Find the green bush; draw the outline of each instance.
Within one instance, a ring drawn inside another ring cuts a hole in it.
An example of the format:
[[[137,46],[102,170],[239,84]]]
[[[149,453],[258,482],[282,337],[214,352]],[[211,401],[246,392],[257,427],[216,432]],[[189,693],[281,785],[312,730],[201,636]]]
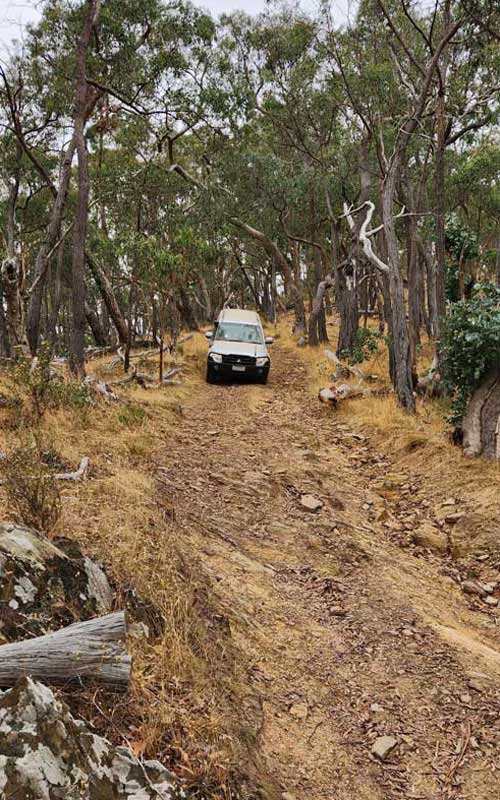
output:
[[[21,357],[16,363],[10,375],[10,383],[16,404],[23,409],[26,416],[35,424],[39,423],[47,410],[65,407],[81,410],[89,405],[91,401],[88,389],[82,382],[66,378],[51,365],[51,351],[49,346],[45,344],[40,347],[37,358],[32,360],[26,357]]]
[[[446,216],[446,228],[445,232],[446,248],[448,256],[446,266],[446,295],[449,302],[456,303],[460,298],[459,275],[459,265],[478,257],[479,251],[477,234],[461,221],[457,214],[453,213]],[[469,276],[463,276],[466,283],[471,280]]]
[[[368,328],[359,328],[357,332],[357,336],[355,345],[351,353],[343,353],[342,357],[347,358],[349,364],[353,365],[361,363],[377,351],[379,342],[382,336],[379,332],[371,330]]]
[[[449,421],[459,424],[465,412],[467,403],[473,392],[481,383],[492,368],[500,367],[500,288],[493,284],[476,285],[470,300],[462,300],[451,305],[444,325],[442,345],[442,369],[445,388],[452,397],[452,415]]]

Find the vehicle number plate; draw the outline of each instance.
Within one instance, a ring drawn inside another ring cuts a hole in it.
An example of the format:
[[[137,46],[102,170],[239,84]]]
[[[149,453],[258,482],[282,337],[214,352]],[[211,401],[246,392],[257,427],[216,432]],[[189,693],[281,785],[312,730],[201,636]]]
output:
[[[246,371],[245,370],[245,366],[237,365],[233,365],[232,368],[233,371],[242,372]]]

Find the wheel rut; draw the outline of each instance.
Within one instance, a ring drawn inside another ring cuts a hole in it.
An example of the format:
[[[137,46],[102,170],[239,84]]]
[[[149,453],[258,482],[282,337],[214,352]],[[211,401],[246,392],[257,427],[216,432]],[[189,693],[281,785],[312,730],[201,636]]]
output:
[[[437,559],[417,558],[402,546],[399,532],[387,527],[378,511],[374,485],[390,473],[391,463],[372,448],[369,441],[311,397],[305,368],[294,352],[275,346],[269,386],[210,386],[192,399],[161,455],[159,467],[168,501],[175,508],[176,524],[192,556],[208,574],[231,619],[231,631],[247,662],[249,680],[262,701],[259,749],[285,800],[390,800],[397,798],[482,798],[499,794],[500,712],[497,630],[483,630]],[[372,755],[372,747],[380,736],[392,736],[397,744],[383,762]],[[408,504],[399,492],[390,509],[391,518],[412,518]],[[308,493],[323,503],[318,514],[305,510],[299,500]]]

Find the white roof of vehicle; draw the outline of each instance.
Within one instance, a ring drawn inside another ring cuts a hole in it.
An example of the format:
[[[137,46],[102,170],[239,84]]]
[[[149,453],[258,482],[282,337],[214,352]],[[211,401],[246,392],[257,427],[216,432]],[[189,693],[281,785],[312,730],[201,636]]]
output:
[[[237,322],[251,324],[261,324],[259,315],[255,311],[240,309],[223,309],[219,316],[218,322],[226,321],[227,322]]]

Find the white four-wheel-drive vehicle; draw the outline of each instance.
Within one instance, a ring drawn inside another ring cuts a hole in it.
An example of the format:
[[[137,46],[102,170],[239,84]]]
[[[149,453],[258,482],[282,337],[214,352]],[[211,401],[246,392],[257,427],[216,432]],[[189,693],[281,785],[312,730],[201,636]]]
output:
[[[211,341],[207,361],[207,370],[206,374],[207,382],[212,383],[221,378],[233,379],[238,378],[254,378],[263,383],[267,383],[270,366],[270,360],[266,345],[272,343],[272,337],[266,337],[258,314],[253,311],[237,309],[224,309],[220,314],[213,331],[207,332],[206,336]]]

